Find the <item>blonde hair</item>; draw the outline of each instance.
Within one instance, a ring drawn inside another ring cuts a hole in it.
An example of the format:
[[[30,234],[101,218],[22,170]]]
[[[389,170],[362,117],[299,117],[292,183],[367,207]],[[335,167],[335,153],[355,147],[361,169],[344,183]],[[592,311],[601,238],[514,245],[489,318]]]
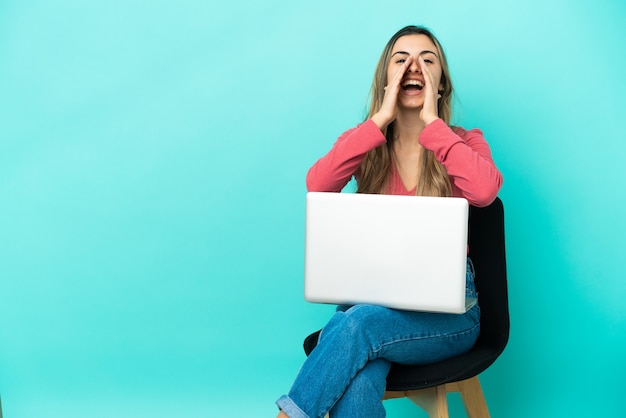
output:
[[[387,70],[393,47],[398,39],[404,36],[416,34],[426,35],[438,49],[442,69],[441,84],[443,89],[439,91],[441,97],[438,102],[438,115],[449,126],[452,114],[452,96],[453,90],[446,58],[442,46],[435,37],[428,29],[418,26],[406,26],[393,35],[385,47],[378,62],[370,92],[370,107],[367,119],[372,117],[381,108],[385,92],[384,88],[387,83]],[[357,193],[384,194],[388,186],[392,152],[391,148],[394,137],[394,125],[392,121],[384,133],[387,139],[387,143],[368,152],[357,171],[358,185]],[[431,196],[451,196],[452,192],[449,178],[446,170],[441,163],[437,161],[432,151],[423,149],[420,159],[420,175],[416,190],[416,195]]]

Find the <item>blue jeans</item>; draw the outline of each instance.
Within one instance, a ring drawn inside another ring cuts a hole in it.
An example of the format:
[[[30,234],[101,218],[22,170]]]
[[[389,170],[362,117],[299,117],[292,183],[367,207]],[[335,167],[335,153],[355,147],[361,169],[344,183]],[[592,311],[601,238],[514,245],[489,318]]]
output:
[[[464,353],[471,349],[479,334],[480,307],[475,306],[464,314],[444,314],[396,310],[372,305],[357,305],[353,306],[340,306],[320,334],[318,344],[303,364],[288,395],[281,396],[276,402],[279,408],[291,418],[323,418],[329,411],[331,418],[366,417],[385,417],[385,411],[382,402],[387,376],[392,362],[415,365],[433,363]],[[476,297],[473,266],[468,258],[466,281],[466,292],[468,296]]]

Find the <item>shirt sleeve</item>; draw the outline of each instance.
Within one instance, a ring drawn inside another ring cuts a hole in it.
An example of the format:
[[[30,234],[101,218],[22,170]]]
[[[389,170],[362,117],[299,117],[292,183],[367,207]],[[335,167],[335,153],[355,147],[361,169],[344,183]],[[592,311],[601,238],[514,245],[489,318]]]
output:
[[[489,146],[480,130],[474,129],[467,131],[461,128],[451,128],[440,119],[428,125],[422,132],[419,139],[421,145],[434,153],[436,158],[446,168],[452,184],[454,195],[466,198],[470,204],[481,207],[489,205],[496,198],[503,181],[501,173],[496,167],[493,161]]]
[[[311,192],[340,192],[350,180],[369,151],[385,143],[386,139],[380,130],[370,118],[363,123],[343,133],[337,140],[330,151],[316,162],[309,170],[306,177],[307,190]]]

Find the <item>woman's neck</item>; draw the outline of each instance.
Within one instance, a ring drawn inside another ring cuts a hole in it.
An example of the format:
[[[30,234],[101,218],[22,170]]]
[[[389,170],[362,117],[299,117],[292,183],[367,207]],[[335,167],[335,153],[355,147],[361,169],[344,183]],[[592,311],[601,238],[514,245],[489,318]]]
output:
[[[419,137],[425,126],[418,113],[414,112],[408,114],[405,112],[399,114],[394,122],[392,152],[393,157],[400,179],[407,190],[412,190],[416,188],[419,182],[420,174],[420,166],[421,156],[423,149],[419,142]]]
[[[412,149],[421,148],[419,141],[419,136],[426,125],[424,123],[419,117],[419,113],[413,112],[404,113],[399,113],[394,123],[393,136],[394,134],[394,141],[399,148],[406,149]]]

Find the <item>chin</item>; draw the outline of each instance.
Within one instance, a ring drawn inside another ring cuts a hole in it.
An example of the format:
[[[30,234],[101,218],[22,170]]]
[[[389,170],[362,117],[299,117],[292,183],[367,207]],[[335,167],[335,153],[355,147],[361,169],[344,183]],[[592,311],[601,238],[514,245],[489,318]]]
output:
[[[397,105],[401,108],[407,110],[421,110],[423,107],[423,101],[421,100],[411,100],[409,101],[402,101]]]

